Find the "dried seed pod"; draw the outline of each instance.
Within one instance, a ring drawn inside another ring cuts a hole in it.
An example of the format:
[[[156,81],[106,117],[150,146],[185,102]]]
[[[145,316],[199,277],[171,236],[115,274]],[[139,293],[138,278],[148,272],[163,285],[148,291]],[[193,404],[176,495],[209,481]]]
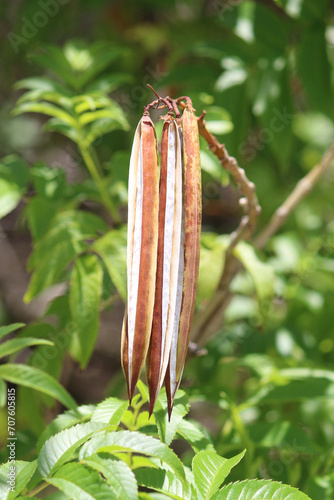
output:
[[[188,100],[182,116],[184,187],[184,242],[183,267],[181,258],[179,266],[179,280],[183,274],[181,309],[179,318],[178,333],[172,340],[170,359],[165,381],[170,416],[175,395],[180,383],[189,344],[191,325],[195,309],[199,264],[201,219],[201,175],[199,138],[197,120],[190,101]]]
[[[129,178],[128,227],[127,264],[128,297],[122,332],[122,366],[127,382],[128,391],[130,402],[146,358],[151,332],[155,291],[157,256],[158,227],[159,187],[159,169],[156,133],[152,122],[149,116],[144,115],[139,123],[135,134],[130,163]]]
[[[157,262],[156,288],[152,330],[149,353],[148,353],[146,370],[150,396],[150,413],[152,413],[154,405],[164,379],[169,360],[172,338],[177,336],[181,300],[177,293],[180,257],[184,257],[181,250],[182,208],[182,162],[181,145],[178,128],[174,118],[168,115],[164,118],[165,122],[163,129],[161,145],[161,161],[159,207],[159,228]]]

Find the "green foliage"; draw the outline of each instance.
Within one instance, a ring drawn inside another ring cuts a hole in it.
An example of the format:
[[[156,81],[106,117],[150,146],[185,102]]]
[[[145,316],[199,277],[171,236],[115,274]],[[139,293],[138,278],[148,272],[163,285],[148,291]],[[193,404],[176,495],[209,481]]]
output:
[[[0,218],[1,218],[8,214],[17,206],[26,190],[29,177],[29,172],[28,167],[25,162],[21,159],[12,155],[2,159],[0,163]]]
[[[43,371],[33,367],[25,365],[7,363],[0,366],[0,379],[9,382],[31,388],[42,392],[58,400],[68,408],[75,408],[75,403],[73,399],[62,385],[61,385],[52,377]]]
[[[80,361],[82,367],[85,367],[89,360],[95,344],[99,326],[99,306],[101,298],[102,286],[102,269],[99,263],[98,258],[94,255],[83,255],[76,259],[71,277],[69,299],[76,337],[74,343],[78,343],[78,352],[75,352],[75,358]]]
[[[124,402],[115,398],[109,398],[87,412],[79,408],[65,412],[49,425],[46,434],[50,436],[39,449],[37,459],[30,462],[17,462],[18,479],[16,483],[15,495],[24,494],[30,497],[51,485],[71,498],[132,500],[143,498],[139,488],[144,487],[153,493],[158,492],[177,500],[186,500],[226,498],[230,491],[241,499],[249,500],[259,498],[266,500],[277,497],[287,499],[289,495],[299,500],[310,498],[295,489],[276,482],[247,480],[241,483],[232,483],[222,486],[233,467],[237,466],[244,455],[245,451],[229,459],[219,456],[214,450],[205,451],[205,440],[201,441],[204,448],[195,453],[192,464],[192,469],[185,467],[177,456],[161,439],[161,429],[164,429],[163,437],[172,436],[179,431],[188,407],[188,400],[181,390],[175,398],[175,410],[169,423],[167,419],[166,398],[165,392],[159,395],[157,408],[151,421],[152,432],[136,431],[141,418],[146,412],[140,413],[140,409],[147,401],[147,389],[142,382],[140,386],[141,396],[135,395],[133,407],[127,410]],[[183,426],[184,439],[190,442],[194,441],[192,427]],[[5,483],[8,464],[0,466],[0,486]],[[4,484],[3,499],[15,498],[8,494]],[[146,493],[146,498],[155,498],[154,494]],[[38,471],[29,484],[37,465]],[[131,416],[130,421],[126,416],[126,412]]]
[[[10,493],[8,498],[39,498],[43,496],[55,500],[70,498],[247,498],[306,498],[330,500],[334,498],[333,460],[334,432],[333,378],[334,266],[332,174],[331,170],[287,220],[283,229],[259,252],[249,243],[239,244],[233,252],[244,268],[232,282],[233,297],[226,310],[224,325],[206,345],[207,355],[193,358],[185,369],[184,390],[178,393],[171,423],[166,417],[166,395],[162,392],[151,420],[146,409],[147,391],[143,385],[131,408],[115,396],[126,393],[118,362],[107,359],[113,375],[102,403],[77,405],[57,380],[69,381],[77,363],[89,370],[100,321],[100,313],[113,308],[120,298],[126,302],[126,190],[132,132],[143,107],[152,95],[145,85],[150,82],[158,92],[191,96],[198,115],[205,109],[208,127],[228,149],[255,184],[262,211],[258,224],[259,232],[292,189],[319,160],[333,141],[333,7],[328,0],[217,2],[135,2],[98,2],[80,0],[59,6],[59,11],[30,38],[22,35],[45,3],[33,0],[0,6],[2,25],[10,32],[1,48],[3,67],[1,83],[0,138],[0,214],[3,231],[22,257],[28,237],[32,245],[28,268],[31,274],[25,301],[51,299],[43,315],[26,326],[20,323],[0,328],[0,434],[5,446],[7,382],[17,384],[17,493]],[[230,233],[236,228],[242,213],[234,185],[202,139],[203,226],[197,308],[203,312],[219,283]],[[0,497],[5,496],[8,465],[0,467]],[[0,320],[5,324],[21,317],[6,317],[6,296],[0,303]],[[73,40],[56,46],[74,33],[96,42]],[[79,458],[92,440],[98,452]],[[48,459],[60,461],[51,474],[46,475]],[[60,409],[53,399],[70,408],[46,424]],[[13,52],[13,33],[24,38]],[[18,99],[12,117],[13,99],[12,84],[17,77],[14,97]],[[43,457],[44,479],[36,465]],[[187,480],[158,455],[165,456]],[[106,435],[107,450],[98,447]],[[80,390],[80,401],[91,403]],[[236,467],[243,449],[247,453]],[[8,460],[4,445],[2,460]],[[183,418],[191,407],[190,419]]]

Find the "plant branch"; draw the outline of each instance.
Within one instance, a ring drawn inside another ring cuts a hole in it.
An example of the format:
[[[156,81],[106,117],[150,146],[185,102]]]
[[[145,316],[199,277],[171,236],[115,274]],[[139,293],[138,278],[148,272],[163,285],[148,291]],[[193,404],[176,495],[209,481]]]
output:
[[[312,191],[318,181],[324,174],[331,164],[334,159],[334,142],[323,156],[319,163],[316,165],[299,181],[294,189],[284,202],[276,211],[268,224],[256,238],[254,242],[255,248],[262,249],[270,238],[276,233],[299,203]]]
[[[200,346],[203,346],[210,336],[214,334],[220,327],[222,323],[225,311],[232,298],[229,288],[230,283],[235,276],[242,268],[240,261],[234,256],[233,250],[239,241],[250,239],[255,229],[257,219],[261,211],[255,191],[255,185],[247,177],[244,170],[238,164],[235,158],[229,155],[224,145],[219,143],[216,137],[211,134],[206,127],[204,110],[202,114],[198,119],[198,124],[199,132],[207,142],[210,150],[217,156],[223,168],[227,170],[232,176],[238,186],[243,196],[240,201],[244,207],[245,213],[237,229],[231,234],[229,245],[224,254],[225,261],[223,271],[216,292],[206,305],[205,309],[196,315],[193,323],[192,334],[192,340]]]
[[[245,213],[236,231],[232,233],[229,247],[232,251],[240,240],[249,239],[252,235],[255,229],[257,219],[261,212],[256,195],[254,183],[248,180],[244,170],[238,164],[236,159],[229,155],[224,145],[219,143],[216,137],[211,134],[206,127],[205,116],[205,110],[198,119],[198,124],[199,132],[207,142],[209,148],[218,158],[223,168],[229,172],[239,187],[244,198],[239,201],[244,205]]]
[[[95,151],[92,146],[86,147],[83,141],[79,141],[78,144],[81,154],[92,177],[95,182],[98,189],[100,193],[102,201],[112,217],[114,223],[118,226],[121,222],[121,219],[117,209],[108,193],[103,180],[101,173],[101,169],[99,165]]]
[[[194,319],[192,331],[192,340],[200,346],[204,345],[210,337],[216,333],[222,326],[226,309],[234,296],[230,291],[229,285],[238,272],[242,270],[242,264],[234,257],[233,250],[236,244],[242,239],[250,239],[254,231],[256,220],[259,214],[259,208],[253,185],[247,178],[243,170],[238,165],[235,159],[229,156],[224,146],[220,144],[216,138],[208,132],[205,126],[203,114],[198,120],[200,133],[207,140],[210,149],[219,159],[223,167],[230,172],[236,181],[246,199],[246,205],[247,211],[236,231],[231,236],[230,243],[225,255],[224,269],[217,289],[202,311],[198,312]],[[278,230],[296,207],[312,190],[317,182],[324,174],[334,160],[334,142],[323,156],[320,162],[303,178],[299,181],[295,188],[282,205],[278,208],[267,226],[254,241],[254,246],[259,249],[263,248],[267,242]],[[239,178],[237,173],[239,170]]]

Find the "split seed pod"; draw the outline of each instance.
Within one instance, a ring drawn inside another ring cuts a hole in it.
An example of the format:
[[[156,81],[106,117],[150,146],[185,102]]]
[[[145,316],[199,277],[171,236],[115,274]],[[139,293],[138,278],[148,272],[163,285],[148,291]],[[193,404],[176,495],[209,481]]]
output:
[[[172,340],[178,332],[181,301],[180,284],[183,280],[183,247],[181,234],[182,230],[183,207],[182,198],[182,167],[183,161],[178,127],[173,117],[167,115],[164,119],[164,124],[161,143],[161,160],[159,206],[159,227],[155,299],[150,347],[147,358],[146,372],[150,396],[150,414],[152,413],[155,402],[163,382],[169,361]]]
[[[172,340],[169,365],[166,375],[165,381],[168,403],[169,417],[171,414],[174,398],[180,383],[186,358],[190,337],[191,324],[195,309],[199,264],[201,221],[201,175],[199,138],[197,120],[191,103],[188,99],[182,117],[183,154],[184,184],[184,242],[183,267],[181,262],[180,268],[183,272],[182,295],[178,329],[178,334]]]
[[[152,121],[148,116],[148,104],[136,131],[131,155],[129,177],[128,232],[127,265],[128,299],[122,332],[122,366],[126,377],[130,403],[145,360],[150,399],[150,415],[164,380],[166,388],[170,418],[174,399],[181,380],[189,343],[191,325],[195,307],[199,264],[201,217],[201,182],[200,153],[197,120],[189,98],[185,98],[186,102],[182,120],[173,117],[173,108],[167,100],[159,98],[153,105],[162,100],[170,109],[164,120],[161,148],[161,162],[160,185],[156,135]]]
[[[151,333],[155,292],[157,257],[158,228],[159,190],[159,169],[156,132],[149,116],[144,115],[140,121],[136,131],[130,160],[129,179],[128,228],[127,263],[128,294],[126,310],[122,331],[122,366],[127,382],[129,399],[131,400],[147,354]]]

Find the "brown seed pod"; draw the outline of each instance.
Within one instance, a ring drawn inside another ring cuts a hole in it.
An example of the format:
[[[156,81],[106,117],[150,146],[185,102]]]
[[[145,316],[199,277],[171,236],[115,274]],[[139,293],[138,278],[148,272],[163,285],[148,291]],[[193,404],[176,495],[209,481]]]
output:
[[[180,250],[181,246],[182,212],[182,162],[181,145],[178,128],[174,119],[168,114],[164,119],[164,124],[161,145],[161,163],[159,203],[159,228],[157,262],[157,269],[155,299],[150,347],[147,358],[146,371],[150,397],[150,413],[152,413],[156,399],[164,379],[169,360],[172,339],[178,333],[178,321],[180,310],[180,298],[177,293],[180,257],[184,256]]]
[[[135,134],[130,163],[129,178],[128,227],[127,266],[128,295],[126,310],[122,331],[122,350],[121,354],[123,370],[127,381],[128,393],[130,402],[146,358],[151,332],[155,292],[157,257],[158,228],[159,190],[159,169],[156,133],[152,122],[148,115],[144,115],[139,123]]]
[[[199,265],[201,221],[201,175],[199,138],[197,120],[190,101],[188,99],[182,117],[184,188],[184,240],[182,298],[177,339],[172,340],[170,359],[165,381],[170,416],[175,395],[180,383],[183,371],[189,343],[191,326],[195,308]]]

